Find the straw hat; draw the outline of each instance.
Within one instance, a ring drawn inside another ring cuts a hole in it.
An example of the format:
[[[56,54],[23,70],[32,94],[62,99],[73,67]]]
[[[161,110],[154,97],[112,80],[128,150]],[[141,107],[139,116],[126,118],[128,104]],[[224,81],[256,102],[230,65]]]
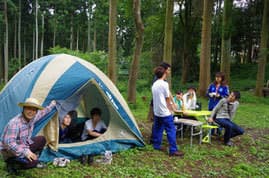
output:
[[[34,98],[27,98],[25,102],[23,103],[24,102],[18,103],[18,106],[23,107],[32,107],[36,108],[40,110],[44,109],[40,104],[38,100]]]

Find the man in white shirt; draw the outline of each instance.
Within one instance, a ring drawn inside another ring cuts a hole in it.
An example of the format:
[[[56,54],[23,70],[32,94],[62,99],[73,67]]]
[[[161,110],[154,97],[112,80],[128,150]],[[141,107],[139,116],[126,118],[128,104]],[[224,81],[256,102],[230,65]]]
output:
[[[157,76],[158,80],[154,82],[153,86],[152,87],[153,101],[154,121],[152,132],[153,136],[153,141],[152,139],[154,149],[159,150],[163,150],[162,146],[161,148],[162,140],[163,130],[165,130],[167,134],[167,138],[169,143],[169,155],[172,156],[184,156],[183,152],[179,152],[177,148],[176,141],[176,132],[175,125],[174,125],[172,113],[174,109],[173,106],[174,106],[170,96],[169,85],[165,80],[167,76],[167,72],[166,71],[163,67],[160,66],[155,69],[155,75]]]
[[[101,119],[101,110],[98,108],[93,108],[91,111],[91,119],[87,120],[85,123],[84,129],[82,134],[81,136],[81,140],[84,141],[84,140],[96,138],[100,136],[107,130],[107,126],[105,124]]]

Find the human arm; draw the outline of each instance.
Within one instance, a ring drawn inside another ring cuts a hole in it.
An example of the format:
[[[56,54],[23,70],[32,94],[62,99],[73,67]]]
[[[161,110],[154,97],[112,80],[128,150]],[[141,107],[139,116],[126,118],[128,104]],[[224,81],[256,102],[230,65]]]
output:
[[[216,95],[215,86],[212,84],[210,84],[207,90],[207,91],[206,95],[210,98],[212,98]]]
[[[93,130],[88,130],[88,133],[90,136],[97,137],[101,136],[102,134],[97,132]]]
[[[229,87],[225,85],[226,86],[220,86],[217,93],[216,97],[220,98],[224,98],[228,97],[229,93]]]
[[[107,127],[103,121],[101,120],[97,123],[95,127],[93,125],[92,120],[89,120],[86,124],[85,122],[86,126],[87,132],[90,136],[94,137],[98,137],[100,136],[106,131]]]
[[[214,119],[217,114],[222,106],[226,101],[226,99],[222,99],[222,101],[221,99],[217,105],[216,105],[211,113],[211,115],[209,119],[208,118],[208,122],[212,121],[212,123]]]
[[[52,100],[50,104],[42,110],[39,110],[35,118],[35,122],[41,119],[53,109],[56,105],[56,101],[54,100]]]
[[[171,97],[167,97],[166,99],[166,103],[167,107],[171,113],[172,113],[177,110],[176,106],[175,106],[174,102],[171,101]]]
[[[4,130],[3,134],[2,139],[3,148],[6,149],[14,154],[15,156],[20,157],[27,157],[27,156],[30,152],[29,145],[21,141],[23,135],[20,135],[21,132],[20,129],[22,127],[20,122],[22,116],[20,115],[13,119],[9,122]],[[20,139],[20,142],[18,142],[18,139]]]
[[[233,104],[232,110],[231,110],[229,114],[230,114],[230,119],[232,120],[234,118],[235,114],[236,111],[239,106],[239,102],[237,101],[236,100]]]

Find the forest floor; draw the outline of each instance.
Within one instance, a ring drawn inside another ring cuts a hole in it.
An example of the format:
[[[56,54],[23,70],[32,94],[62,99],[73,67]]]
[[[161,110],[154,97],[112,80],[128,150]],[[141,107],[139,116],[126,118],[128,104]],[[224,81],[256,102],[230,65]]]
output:
[[[173,157],[169,157],[167,153],[155,150],[152,147],[149,143],[149,139],[151,132],[152,123],[146,120],[148,101],[143,104],[143,101],[139,101],[137,106],[130,106],[136,118],[146,144],[145,147],[139,147],[113,154],[113,159],[111,164],[105,165],[95,162],[91,165],[81,165],[78,160],[74,160],[66,167],[62,168],[56,167],[50,163],[46,169],[32,169],[19,171],[18,175],[8,175],[4,162],[0,158],[0,177],[48,178],[66,178],[114,177],[192,177],[269,177],[269,106],[269,98],[265,98],[259,99],[246,92],[243,95],[239,109],[236,115],[235,122],[244,128],[245,132],[244,134],[233,139],[235,146],[231,147],[224,146],[221,140],[213,136],[211,144],[206,143],[198,144],[198,137],[194,139],[192,148],[190,145],[190,140],[186,133],[182,142],[179,136],[177,139],[178,146],[185,154],[183,158]],[[163,146],[169,147],[165,135],[163,138]],[[95,156],[94,160],[100,159],[100,156]],[[206,106],[206,100],[202,100],[204,106]]]

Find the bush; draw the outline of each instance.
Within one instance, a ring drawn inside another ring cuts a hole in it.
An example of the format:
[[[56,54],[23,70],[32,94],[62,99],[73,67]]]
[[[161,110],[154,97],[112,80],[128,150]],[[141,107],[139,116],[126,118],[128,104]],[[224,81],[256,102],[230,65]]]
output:
[[[75,56],[85,60],[89,62],[90,62],[95,65],[101,70],[105,73],[107,73],[107,69],[108,59],[107,53],[103,52],[105,51],[100,51],[88,52],[84,53],[80,51],[76,51],[65,48],[62,48],[58,46],[55,47],[50,49],[49,52],[52,54],[56,54],[63,53]]]

